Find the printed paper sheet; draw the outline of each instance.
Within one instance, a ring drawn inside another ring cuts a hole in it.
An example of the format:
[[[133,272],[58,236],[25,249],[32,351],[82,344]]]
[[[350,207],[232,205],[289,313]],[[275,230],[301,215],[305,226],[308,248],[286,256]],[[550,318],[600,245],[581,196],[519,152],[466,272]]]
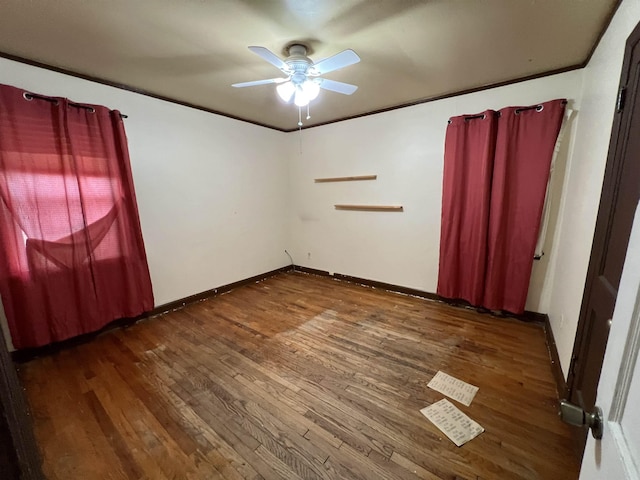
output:
[[[469,407],[479,388],[449,375],[441,371],[438,371],[428,384],[427,386],[461,403]]]
[[[484,428],[466,415],[450,402],[445,398],[419,411],[447,436],[452,441],[459,447],[463,445],[483,432]]]

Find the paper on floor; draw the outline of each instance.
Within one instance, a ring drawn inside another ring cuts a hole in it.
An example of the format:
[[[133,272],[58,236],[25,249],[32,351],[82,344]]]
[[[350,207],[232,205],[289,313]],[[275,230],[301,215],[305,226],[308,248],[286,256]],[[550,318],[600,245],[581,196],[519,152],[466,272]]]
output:
[[[466,415],[450,402],[446,399],[443,399],[419,411],[437,427],[452,441],[459,447],[484,432],[484,428]]]
[[[428,384],[427,386],[467,406],[470,405],[479,388],[449,375],[441,371],[438,371]]]

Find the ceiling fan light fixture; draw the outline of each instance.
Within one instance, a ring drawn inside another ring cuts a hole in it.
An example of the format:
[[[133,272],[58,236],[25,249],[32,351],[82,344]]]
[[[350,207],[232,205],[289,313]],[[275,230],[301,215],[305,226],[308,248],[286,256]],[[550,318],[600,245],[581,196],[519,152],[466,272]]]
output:
[[[302,87],[303,86],[296,86],[294,100],[295,105],[299,107],[303,107],[309,104],[310,100],[310,99]]]
[[[302,85],[302,89],[309,100],[311,101],[317,98],[320,91],[319,83],[311,79],[307,79]]]
[[[318,83],[307,78],[304,82],[295,86],[294,102],[296,106],[301,107],[307,106],[312,100],[316,99],[320,91],[320,87]]]
[[[284,102],[289,103],[296,92],[296,88],[291,81],[287,81],[287,82],[279,84],[276,88],[277,92],[279,96]]]

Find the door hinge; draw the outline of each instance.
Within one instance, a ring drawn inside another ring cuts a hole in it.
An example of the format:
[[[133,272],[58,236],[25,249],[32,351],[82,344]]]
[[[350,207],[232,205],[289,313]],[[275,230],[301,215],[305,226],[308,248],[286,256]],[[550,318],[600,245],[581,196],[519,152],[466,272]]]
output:
[[[618,94],[616,105],[616,109],[617,113],[619,113],[623,111],[625,103],[626,97],[626,87],[621,87]]]
[[[571,358],[570,365],[569,373],[568,377],[572,379],[576,376],[576,371],[578,356],[574,354]]]
[[[570,361],[572,373],[575,373],[575,369],[578,358],[578,355],[574,354],[572,356]]]

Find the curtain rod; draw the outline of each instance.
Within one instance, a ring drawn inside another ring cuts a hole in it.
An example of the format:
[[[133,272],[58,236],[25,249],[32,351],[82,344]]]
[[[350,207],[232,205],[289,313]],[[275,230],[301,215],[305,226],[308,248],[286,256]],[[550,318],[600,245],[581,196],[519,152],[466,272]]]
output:
[[[24,98],[29,101],[35,98],[47,101],[53,103],[58,104],[58,99],[42,95],[30,93],[31,92],[24,92],[23,95]],[[68,105],[77,108],[88,110],[95,112],[94,108],[90,106],[69,102]],[[124,119],[124,118],[128,118],[128,115],[120,113],[120,117]]]
[[[483,119],[487,116],[484,114],[477,114],[479,115],[466,116],[465,115],[464,120],[467,121],[475,119]]]
[[[543,105],[539,104],[535,105],[534,105],[526,107],[521,107],[516,109],[515,112],[517,114],[521,113],[521,112],[530,110],[534,109],[538,111],[542,111],[543,107]],[[562,105],[566,105],[568,100],[564,100],[560,103],[562,103]]]
[[[533,105],[526,107],[520,107],[515,110],[515,114],[518,114],[524,111],[533,110],[541,111],[543,107],[540,103],[535,105]],[[467,121],[475,119],[483,119],[487,116],[484,114],[465,116],[463,120]],[[566,99],[561,102],[564,106],[568,103]],[[501,112],[499,111],[494,113],[499,117],[501,116]],[[447,124],[451,124],[451,120],[448,120]]]

